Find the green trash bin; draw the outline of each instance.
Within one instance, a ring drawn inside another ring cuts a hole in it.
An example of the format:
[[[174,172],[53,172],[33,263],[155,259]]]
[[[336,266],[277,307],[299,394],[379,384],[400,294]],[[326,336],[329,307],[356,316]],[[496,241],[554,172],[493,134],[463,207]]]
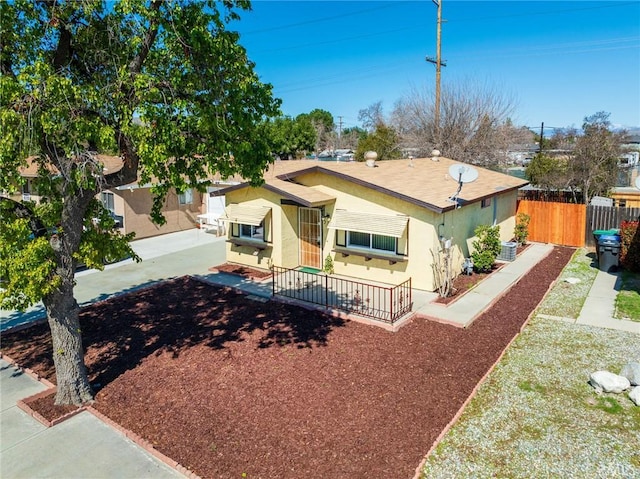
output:
[[[594,238],[596,246],[598,245],[599,237],[605,235],[605,236],[612,235],[617,235],[621,234],[619,229],[612,228],[614,229],[602,230],[594,230],[593,233]]]

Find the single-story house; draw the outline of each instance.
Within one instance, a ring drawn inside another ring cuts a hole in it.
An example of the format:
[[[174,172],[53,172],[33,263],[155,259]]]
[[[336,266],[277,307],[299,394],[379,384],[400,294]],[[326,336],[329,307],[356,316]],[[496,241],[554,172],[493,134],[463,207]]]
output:
[[[167,195],[162,211],[166,220],[166,224],[160,225],[153,223],[150,216],[153,200],[151,185],[141,184],[137,182],[101,192],[99,198],[107,209],[110,210],[123,234],[135,232],[138,239],[191,229],[204,225],[218,224],[213,218],[221,215],[224,210],[224,199],[213,193],[225,186],[238,183],[235,181],[224,181],[219,178],[211,178],[212,186],[207,187],[207,192],[201,193],[192,187],[181,194],[173,188]],[[36,162],[28,160],[26,167],[21,170],[21,175],[26,180],[19,193],[10,195],[13,200],[38,202],[40,197],[34,184],[38,174]],[[117,156],[97,154],[97,158],[103,165],[105,173],[117,172],[122,166],[122,159]]]
[[[412,278],[412,288],[430,291],[437,290],[433,267],[434,255],[450,247],[455,268],[460,271],[464,257],[469,257],[476,226],[483,224],[500,226],[501,240],[506,241],[513,239],[518,189],[527,184],[526,180],[478,167],[463,179],[475,181],[461,184],[452,175],[462,164],[437,155],[431,158],[379,161],[372,166],[359,162],[323,162],[312,160],[276,161],[266,173],[264,185],[256,187],[243,183],[222,189],[217,193],[226,197],[226,211],[223,219],[228,222],[226,254],[227,261],[257,268],[283,267],[292,269],[302,267],[321,270],[330,256],[335,274],[365,281],[398,284]]]

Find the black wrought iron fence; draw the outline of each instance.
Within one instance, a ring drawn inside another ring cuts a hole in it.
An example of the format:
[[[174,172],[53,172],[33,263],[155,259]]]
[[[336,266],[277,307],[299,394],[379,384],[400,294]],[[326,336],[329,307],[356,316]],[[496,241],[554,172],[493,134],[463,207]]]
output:
[[[394,286],[383,286],[359,282],[330,275],[313,273],[274,266],[273,271],[273,294],[324,306],[330,308],[367,317],[388,323],[393,323],[412,310],[411,284],[411,279]]]

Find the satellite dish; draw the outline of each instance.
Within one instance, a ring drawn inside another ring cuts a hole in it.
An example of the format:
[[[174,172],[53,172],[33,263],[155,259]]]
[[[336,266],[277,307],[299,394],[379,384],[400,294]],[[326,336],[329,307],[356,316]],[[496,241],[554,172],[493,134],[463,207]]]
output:
[[[479,174],[477,170],[471,166],[462,164],[454,164],[449,167],[449,175],[454,179],[460,183],[469,183],[474,181],[478,178]]]
[[[638,176],[637,178],[636,176],[635,183],[635,187],[640,190],[640,176]]]
[[[450,176],[458,182],[458,188],[454,195],[449,198],[449,201],[456,203],[456,207],[460,207],[458,200],[458,196],[462,188],[463,184],[472,182],[476,180],[479,175],[478,171],[474,168],[468,165],[460,164],[454,164],[450,166],[448,171]]]

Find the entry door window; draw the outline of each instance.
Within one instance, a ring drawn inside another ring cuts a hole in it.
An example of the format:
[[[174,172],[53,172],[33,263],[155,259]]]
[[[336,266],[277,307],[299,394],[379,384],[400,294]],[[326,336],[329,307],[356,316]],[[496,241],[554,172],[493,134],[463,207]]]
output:
[[[303,208],[302,206],[299,210],[299,231],[300,253],[300,265],[320,269],[321,265],[322,224],[321,221],[321,210],[316,208]]]

